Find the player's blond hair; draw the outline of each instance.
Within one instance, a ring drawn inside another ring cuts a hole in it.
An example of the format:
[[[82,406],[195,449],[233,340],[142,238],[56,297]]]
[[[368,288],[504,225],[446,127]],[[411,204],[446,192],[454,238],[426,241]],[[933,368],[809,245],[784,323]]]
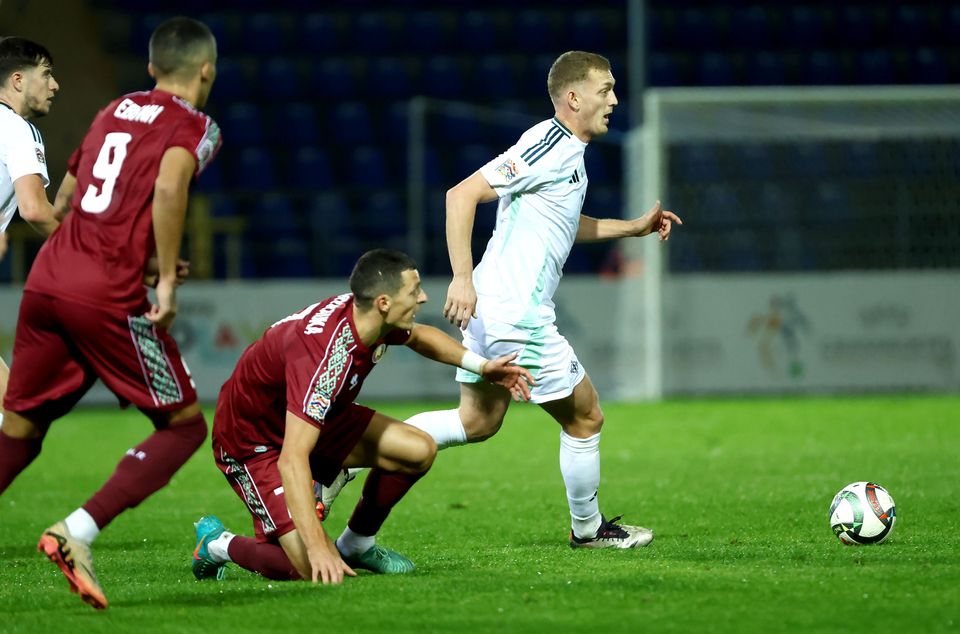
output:
[[[609,60],[603,56],[595,53],[580,51],[568,51],[559,56],[552,65],[548,74],[547,83],[548,92],[553,102],[561,99],[565,90],[572,85],[585,80],[591,70],[606,72],[612,70]]]

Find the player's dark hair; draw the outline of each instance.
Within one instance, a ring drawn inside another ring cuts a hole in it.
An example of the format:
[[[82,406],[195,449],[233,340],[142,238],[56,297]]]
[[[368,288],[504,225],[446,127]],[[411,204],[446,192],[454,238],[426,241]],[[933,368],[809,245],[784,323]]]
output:
[[[549,71],[547,81],[548,92],[552,100],[556,100],[562,97],[564,89],[587,78],[590,70],[597,70],[602,72],[611,71],[611,66],[609,60],[603,56],[595,53],[580,51],[568,51],[559,56],[554,62]]]
[[[11,74],[18,71],[39,66],[45,63],[52,67],[53,59],[49,51],[42,45],[28,39],[16,36],[0,37],[0,83],[4,83]]]
[[[149,59],[157,76],[172,75],[189,70],[215,56],[216,48],[216,40],[209,28],[203,23],[191,18],[179,16],[168,19],[158,25],[152,34],[149,43]]]
[[[387,249],[376,249],[364,253],[356,263],[350,277],[349,284],[357,305],[363,308],[369,308],[377,297],[382,294],[393,295],[402,287],[403,283],[402,273],[407,270],[414,270],[418,268],[416,262],[407,254],[397,250]]]

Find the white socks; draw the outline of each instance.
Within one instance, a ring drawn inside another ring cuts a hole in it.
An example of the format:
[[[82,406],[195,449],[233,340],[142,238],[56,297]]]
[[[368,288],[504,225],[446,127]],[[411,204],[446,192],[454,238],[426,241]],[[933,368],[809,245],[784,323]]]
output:
[[[347,526],[336,542],[337,548],[342,555],[347,556],[357,556],[362,554],[374,546],[375,542],[375,536],[366,536],[355,533]]]
[[[458,409],[445,410],[420,413],[406,420],[405,422],[429,434],[437,442],[438,449],[465,444],[467,440],[467,435],[459,416]]]
[[[225,531],[215,539],[207,543],[207,551],[211,558],[217,563],[224,563],[232,561],[228,553],[228,547],[230,542],[236,535],[227,531]]]
[[[81,507],[76,510],[65,519],[66,528],[72,536],[83,543],[89,546],[101,531],[90,514]]]
[[[573,533],[579,538],[593,537],[602,522],[597,495],[600,479],[600,456],[599,449],[600,433],[585,439],[574,438],[561,430],[559,456],[560,468],[566,488],[566,492],[571,515]]]

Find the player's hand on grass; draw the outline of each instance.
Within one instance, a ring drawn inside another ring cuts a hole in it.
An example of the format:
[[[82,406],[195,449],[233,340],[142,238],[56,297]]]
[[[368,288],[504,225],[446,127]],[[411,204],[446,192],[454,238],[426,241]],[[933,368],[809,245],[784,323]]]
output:
[[[449,286],[443,313],[444,317],[451,323],[457,325],[461,330],[466,328],[470,319],[476,317],[477,294],[470,275],[461,277],[455,276]]]
[[[674,222],[682,226],[682,221],[677,215],[670,211],[662,209],[661,201],[658,200],[648,212],[634,221],[637,225],[636,236],[645,236],[656,231],[661,241],[665,241],[669,238],[672,228]]]
[[[156,287],[157,304],[151,305],[150,310],[146,313],[146,317],[157,326],[167,329],[171,326],[176,316],[177,308],[175,289],[177,283],[173,280],[160,280]]]
[[[311,581],[315,583],[319,582],[325,585],[342,583],[344,575],[356,576],[355,572],[344,562],[331,541],[327,544],[314,548],[308,548],[308,557],[311,568]]]
[[[487,380],[508,389],[515,401],[529,401],[531,395],[530,388],[536,384],[534,378],[527,369],[512,363],[520,354],[515,352],[489,361],[484,364],[482,370],[482,376]]]

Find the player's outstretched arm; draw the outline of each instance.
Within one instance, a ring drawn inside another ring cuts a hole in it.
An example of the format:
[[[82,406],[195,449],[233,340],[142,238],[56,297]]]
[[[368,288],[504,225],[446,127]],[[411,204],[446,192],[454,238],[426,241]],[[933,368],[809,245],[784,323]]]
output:
[[[344,575],[355,576],[354,571],[345,564],[326,533],[316,513],[311,471],[309,464],[309,455],[316,445],[320,435],[319,429],[307,423],[287,410],[285,422],[285,433],[278,465],[287,506],[296,527],[303,548],[281,542],[289,558],[303,578],[326,584],[342,583]]]
[[[461,328],[465,328],[471,318],[476,316],[477,295],[472,281],[473,263],[471,243],[473,226],[478,204],[495,200],[497,195],[478,170],[449,190],[446,195],[446,233],[449,256],[453,273],[443,311],[444,316],[447,320]]]
[[[59,222],[55,216],[53,207],[48,200],[41,176],[37,174],[26,174],[13,181],[15,194],[20,215],[35,229],[44,236],[48,236],[59,226]]]
[[[661,240],[667,240],[671,233],[673,223],[683,224],[681,219],[673,212],[662,209],[661,201],[656,201],[649,211],[641,217],[631,220],[609,219],[597,219],[582,214],[575,242],[589,242],[602,241],[627,237],[640,237],[648,235],[656,231]]]
[[[431,326],[415,324],[406,345],[422,356],[476,373],[490,382],[507,388],[516,400],[530,400],[530,386],[535,385],[534,379],[527,369],[513,364],[518,353],[509,354],[494,360],[488,360],[468,350],[441,330]]]
[[[187,208],[189,186],[196,168],[196,158],[183,147],[170,147],[163,155],[155,183],[152,216],[156,247],[158,278],[156,287],[157,305],[152,306],[146,317],[159,326],[169,328],[176,316],[177,308],[175,291],[177,284],[177,264]]]

